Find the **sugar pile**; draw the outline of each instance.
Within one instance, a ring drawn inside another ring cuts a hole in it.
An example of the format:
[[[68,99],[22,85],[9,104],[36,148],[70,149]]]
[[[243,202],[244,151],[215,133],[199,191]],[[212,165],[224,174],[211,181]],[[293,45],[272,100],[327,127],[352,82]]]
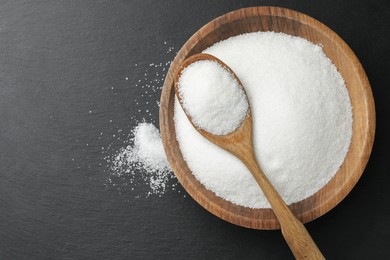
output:
[[[118,174],[141,174],[138,172],[142,172],[142,177],[150,186],[149,194],[163,194],[166,189],[166,185],[169,179],[173,177],[164,151],[159,131],[153,124],[144,123],[140,123],[133,130],[134,137],[131,139],[132,143],[126,147],[120,149],[118,153],[111,159],[111,169],[115,169]]]
[[[141,123],[134,130],[134,137],[133,156],[130,156],[126,159],[136,161],[143,164],[146,169],[152,171],[162,171],[162,172],[170,170],[169,166],[164,150],[159,131],[153,124]]]
[[[352,108],[344,81],[334,65],[324,53],[321,47],[301,38],[273,32],[259,32],[236,36],[220,42],[203,51],[217,57],[228,65],[240,79],[247,93],[252,112],[255,155],[260,165],[271,182],[289,205],[312,195],[327,183],[335,174],[344,160],[350,144],[352,133]],[[191,125],[177,100],[175,106],[175,125],[177,137],[183,156],[194,175],[205,187],[224,199],[236,204],[253,208],[264,208],[270,206],[251,174],[237,158],[203,138]]]
[[[232,74],[215,61],[201,60],[193,63],[186,67],[181,74],[179,80],[179,86],[178,91],[184,108],[191,117],[194,124],[200,128],[210,133],[217,135],[224,135],[230,133],[240,126],[247,114],[248,106],[248,102],[244,92],[237,81]]]

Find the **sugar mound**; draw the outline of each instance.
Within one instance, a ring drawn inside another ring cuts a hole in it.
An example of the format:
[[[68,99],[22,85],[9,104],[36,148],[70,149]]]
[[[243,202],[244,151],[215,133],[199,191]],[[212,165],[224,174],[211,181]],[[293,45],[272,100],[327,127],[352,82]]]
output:
[[[312,195],[324,186],[335,174],[343,162],[349,148],[352,134],[352,109],[346,86],[342,77],[330,60],[324,53],[321,47],[301,38],[273,32],[257,32],[232,37],[218,43],[203,51],[217,57],[228,65],[240,79],[247,93],[252,112],[254,149],[258,162],[269,179],[288,205]],[[240,160],[202,137],[193,127],[188,120],[179,103],[176,101],[174,118],[177,137],[183,156],[195,177],[208,189],[212,191],[219,197],[236,204],[252,208],[265,208],[270,207],[264,195],[251,174]]]
[[[217,135],[225,135],[237,129],[245,118],[248,110],[248,102],[244,92],[237,81],[232,74],[215,61],[201,60],[193,63],[184,69],[179,79],[179,86],[178,91],[182,101],[183,106],[189,116],[190,115],[194,124],[200,128],[210,133]]]
[[[147,123],[140,123],[134,128],[133,133],[134,137],[131,139],[132,144],[120,149],[117,154],[115,154],[111,160],[111,172],[119,174],[131,174],[135,178],[136,171],[142,174],[144,181],[148,182],[150,186],[150,194],[163,194],[166,189],[167,182],[174,177],[171,172],[163,147],[159,131],[153,124]]]
[[[134,159],[143,164],[146,169],[152,171],[170,171],[169,165],[164,150],[159,131],[153,124],[141,123],[134,130],[134,147],[133,145]]]

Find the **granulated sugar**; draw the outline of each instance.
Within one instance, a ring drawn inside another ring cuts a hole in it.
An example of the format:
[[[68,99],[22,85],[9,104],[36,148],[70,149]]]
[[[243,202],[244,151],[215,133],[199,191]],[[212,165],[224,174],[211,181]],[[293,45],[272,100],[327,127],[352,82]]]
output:
[[[272,32],[260,32],[236,36],[218,43],[204,51],[217,57],[227,64],[241,80],[248,96],[253,118],[254,146],[257,159],[264,172],[286,202],[290,204],[301,200],[313,194],[326,184],[335,174],[344,160],[350,144],[352,132],[352,110],[347,90],[344,81],[334,65],[325,55],[321,47],[300,38]],[[270,206],[251,174],[240,160],[203,138],[191,125],[181,107],[176,100],[175,107],[175,123],[177,138],[184,158],[195,176],[205,187],[224,199],[239,205],[254,208],[264,208]]]
[[[215,61],[201,60],[193,63],[186,67],[181,74],[179,80],[179,86],[178,91],[182,101],[182,104],[188,115],[190,115],[194,124],[200,128],[216,135],[222,135],[227,134],[233,131],[238,127],[247,115],[248,106],[248,102],[244,92],[237,81],[232,74]]]
[[[142,174],[143,179],[149,183],[150,187],[150,194],[161,194],[165,192],[166,184],[169,179],[173,177],[164,151],[159,131],[153,124],[144,123],[140,123],[133,130],[134,137],[132,139],[132,144],[120,149],[118,153],[111,159],[112,164],[110,170],[115,171],[119,174]]]
[[[169,166],[164,150],[159,131],[153,124],[144,123],[140,123],[134,130],[134,145],[133,149],[134,153],[134,160],[139,162],[143,164],[146,169],[150,171],[168,171],[170,170]],[[128,158],[129,160],[132,158]]]

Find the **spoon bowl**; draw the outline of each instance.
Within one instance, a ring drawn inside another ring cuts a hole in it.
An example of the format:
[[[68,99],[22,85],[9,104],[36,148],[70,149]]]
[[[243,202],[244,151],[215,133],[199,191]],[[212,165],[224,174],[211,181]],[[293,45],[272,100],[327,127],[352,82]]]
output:
[[[226,135],[215,135],[204,130],[195,124],[193,122],[191,115],[185,113],[189,121],[198,132],[207,139],[238,157],[235,153],[234,146],[240,143],[244,136],[243,137],[244,132],[251,137],[244,139],[252,140],[252,118],[251,113],[250,106],[248,106],[247,116],[241,124],[235,131],[231,132]],[[183,102],[183,101],[179,92],[179,79],[183,71],[191,64],[198,61],[205,60],[216,62],[220,65],[229,73],[233,76],[238,83],[239,86],[243,91],[249,105],[249,102],[245,90],[240,80],[231,68],[222,61],[216,57],[212,55],[204,53],[200,53],[192,56],[188,58],[183,62],[175,76],[174,83],[174,87],[177,99],[183,108]]]

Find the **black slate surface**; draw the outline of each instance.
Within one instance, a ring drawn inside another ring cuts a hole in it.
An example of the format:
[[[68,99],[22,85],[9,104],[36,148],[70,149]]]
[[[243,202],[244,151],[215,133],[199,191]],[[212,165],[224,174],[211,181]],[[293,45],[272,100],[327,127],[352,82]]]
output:
[[[169,191],[161,197],[135,198],[138,193],[145,192],[145,187],[136,187],[136,191],[131,191],[131,186],[121,186],[121,179],[109,184],[105,156],[123,145],[135,122],[143,117],[158,125],[158,108],[156,104],[161,91],[152,92],[148,98],[140,96],[145,92],[136,85],[139,80],[145,81],[145,72],[153,62],[166,62],[173,59],[174,54],[195,31],[215,17],[239,8],[260,5],[272,5],[286,7],[305,13],[325,23],[343,38],[354,51],[362,63],[372,85],[377,110],[377,130],[373,153],[364,174],[355,188],[343,202],[325,216],[306,226],[328,259],[390,259],[390,202],[388,150],[390,143],[388,117],[389,91],[390,1],[171,1],[1,1],[0,6],[0,259],[285,259],[293,257],[278,231],[258,231],[241,228],[218,219],[199,206],[183,192]],[[134,103],[135,99],[141,100],[139,106]],[[146,107],[147,100],[154,104]],[[175,47],[170,53],[167,47]]]

